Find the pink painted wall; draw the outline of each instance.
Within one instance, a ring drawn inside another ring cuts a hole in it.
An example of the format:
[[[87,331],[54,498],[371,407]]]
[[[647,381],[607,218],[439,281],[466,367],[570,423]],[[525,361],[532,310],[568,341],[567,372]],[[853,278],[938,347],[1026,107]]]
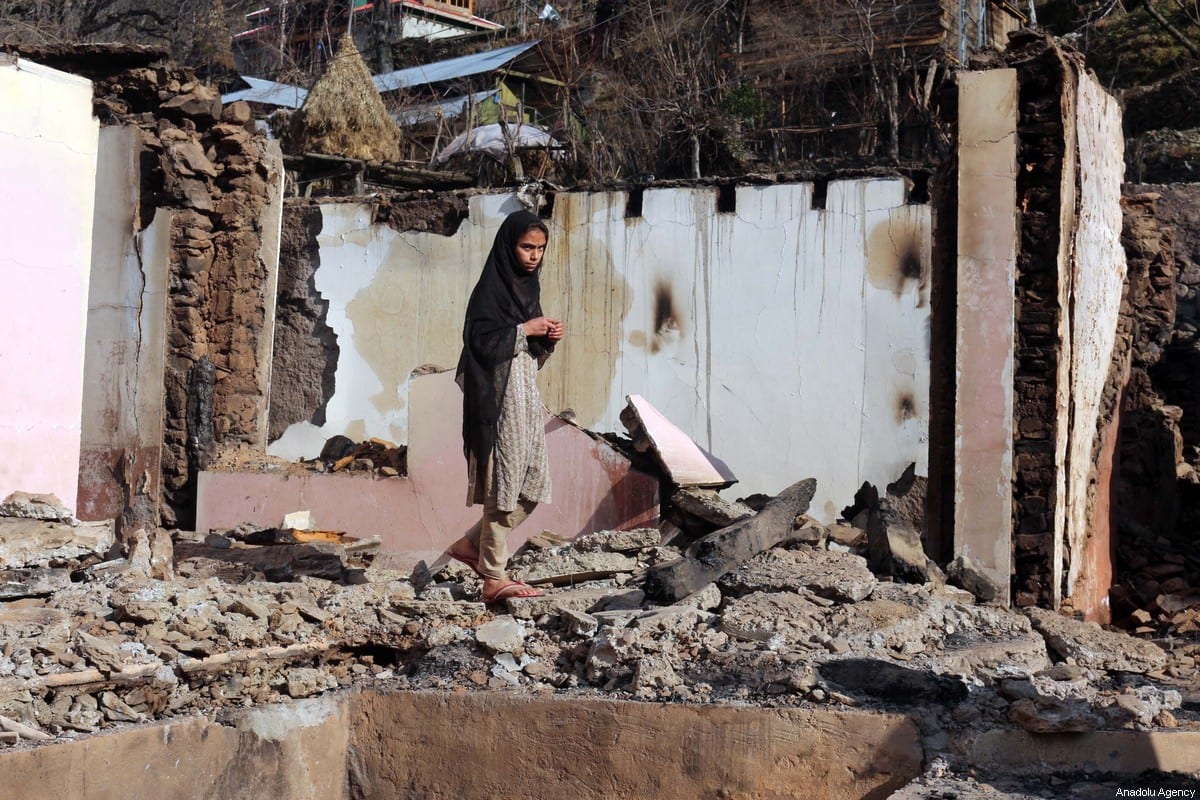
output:
[[[21,60],[0,61],[0,182],[0,274],[0,452],[0,499],[15,490],[53,493],[69,507],[75,508],[79,464],[85,330],[99,127],[91,112],[92,87],[89,81]]]
[[[451,371],[413,378],[410,388],[409,477],[380,479],[319,473],[291,478],[273,474],[201,472],[198,485],[197,530],[224,530],[245,522],[278,526],[286,513],[310,509],[318,527],[361,537],[380,536],[387,564],[406,570],[420,560],[432,561],[479,519],[480,507],[466,505],[466,464],[462,451],[461,420],[462,396]],[[510,550],[520,546],[529,536],[545,530],[570,538],[593,531],[656,525],[659,503],[657,478],[637,472],[605,442],[548,413],[545,419],[554,501],[540,506],[510,539]]]

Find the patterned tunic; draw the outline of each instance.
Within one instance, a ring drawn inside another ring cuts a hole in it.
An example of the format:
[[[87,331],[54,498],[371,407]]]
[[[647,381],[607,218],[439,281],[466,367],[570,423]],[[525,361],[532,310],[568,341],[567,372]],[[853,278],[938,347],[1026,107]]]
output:
[[[484,497],[494,501],[500,511],[514,511],[518,506],[518,497],[543,504],[551,501],[551,487],[541,400],[536,381],[538,364],[528,351],[527,338],[522,325],[518,325],[515,352],[510,369],[497,427],[495,448],[487,472],[488,486],[476,487],[472,478],[468,487],[468,503],[479,502],[480,488]],[[476,475],[475,464],[470,464],[469,475]]]

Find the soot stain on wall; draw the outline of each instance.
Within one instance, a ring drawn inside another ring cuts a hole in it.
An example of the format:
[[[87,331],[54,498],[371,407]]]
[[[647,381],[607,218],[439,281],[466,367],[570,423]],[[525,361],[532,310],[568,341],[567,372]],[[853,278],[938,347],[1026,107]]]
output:
[[[911,391],[905,391],[898,396],[895,402],[895,414],[897,425],[903,425],[907,420],[916,418],[918,416],[915,397]]]
[[[650,328],[649,352],[658,353],[665,347],[678,341],[682,333],[681,316],[677,309],[672,286],[666,278],[658,278],[653,289],[653,316]]]
[[[867,241],[867,277],[872,286],[889,291],[898,299],[915,288],[917,295],[917,307],[923,307],[928,301],[930,267],[927,242],[929,237],[928,222],[924,206],[908,206],[894,210],[887,220],[876,225],[869,233]]]

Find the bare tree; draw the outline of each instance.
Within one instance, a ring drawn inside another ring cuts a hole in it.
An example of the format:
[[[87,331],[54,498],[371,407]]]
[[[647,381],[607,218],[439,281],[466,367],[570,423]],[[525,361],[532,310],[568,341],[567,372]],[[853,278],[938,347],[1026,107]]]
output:
[[[232,68],[231,32],[243,17],[249,4],[247,0],[76,0],[0,0],[0,39],[11,42],[42,44],[60,42],[123,42],[163,46],[176,60],[203,69]]]

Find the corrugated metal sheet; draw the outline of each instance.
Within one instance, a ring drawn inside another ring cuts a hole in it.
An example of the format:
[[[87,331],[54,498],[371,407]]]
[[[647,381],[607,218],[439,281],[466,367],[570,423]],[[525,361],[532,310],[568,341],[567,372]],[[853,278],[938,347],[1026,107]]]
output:
[[[229,93],[221,96],[222,103],[226,104],[240,100],[267,105],[273,105],[287,108],[296,109],[303,105],[307,95],[307,90],[294,86],[275,82],[259,78],[241,76],[242,80],[250,84],[250,88]]]
[[[437,119],[439,116],[449,119],[457,118],[463,114],[465,108],[468,104],[477,106],[497,94],[496,90],[490,89],[470,95],[462,95],[400,111],[392,116],[401,126],[409,126]]]
[[[381,93],[409,87],[426,85],[459,78],[491,72],[504,66],[535,46],[538,42],[534,41],[507,47],[399,70],[393,72],[375,76],[373,80],[376,87]]]

